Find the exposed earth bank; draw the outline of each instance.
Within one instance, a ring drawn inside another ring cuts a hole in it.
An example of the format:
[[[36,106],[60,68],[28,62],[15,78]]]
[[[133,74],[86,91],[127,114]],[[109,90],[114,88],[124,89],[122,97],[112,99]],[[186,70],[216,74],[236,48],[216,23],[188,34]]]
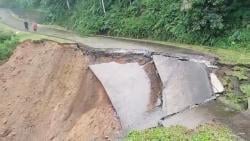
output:
[[[150,90],[150,100],[148,104],[148,110],[151,110],[160,96],[161,86],[160,79],[157,74],[154,66],[146,51],[132,50],[125,52],[121,49],[95,49],[82,45],[71,43],[57,43],[53,41],[44,40],[40,41],[34,41],[28,40],[19,44],[10,59],[4,64],[0,66],[0,92],[1,96],[0,103],[0,140],[37,141],[51,140],[55,141],[70,140],[113,140],[123,136],[119,119],[103,86],[90,69],[89,65],[112,62],[111,61],[122,64],[129,63],[137,63],[145,68],[146,75],[150,78],[151,83]]]
[[[1,96],[0,101],[0,140],[38,141],[51,140],[57,141],[68,140],[102,140],[108,137],[111,138],[120,130],[120,124],[105,91],[100,83],[88,68],[88,64],[92,61],[87,57],[83,56],[82,52],[74,46],[68,45],[60,45],[54,42],[42,42],[34,43],[30,41],[26,41],[18,46],[11,58],[5,64],[0,66],[0,92]]]

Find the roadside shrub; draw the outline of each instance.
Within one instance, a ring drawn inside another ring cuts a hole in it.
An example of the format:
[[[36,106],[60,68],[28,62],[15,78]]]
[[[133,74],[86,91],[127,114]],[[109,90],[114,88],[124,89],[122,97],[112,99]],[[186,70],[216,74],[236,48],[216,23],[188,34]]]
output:
[[[0,30],[0,61],[3,60],[4,60],[10,57],[13,52],[13,51],[15,48],[18,41],[17,37],[15,37],[15,35],[11,33],[5,32],[1,32]]]
[[[0,43],[2,43],[7,40],[10,40],[14,34],[12,32],[0,31]]]
[[[47,22],[59,24],[67,27],[85,35],[93,34],[97,34],[128,37],[135,38],[144,38],[168,41],[172,41],[193,44],[199,44],[220,47],[228,48],[229,47],[239,48],[240,47],[249,48],[249,40],[250,8],[250,2],[241,0],[121,0],[117,1],[113,0],[105,0],[104,3],[105,13],[101,0],[67,0],[69,1],[61,0],[13,0],[12,4],[21,7],[30,8],[28,7],[36,8],[38,7],[48,11],[47,18]]]

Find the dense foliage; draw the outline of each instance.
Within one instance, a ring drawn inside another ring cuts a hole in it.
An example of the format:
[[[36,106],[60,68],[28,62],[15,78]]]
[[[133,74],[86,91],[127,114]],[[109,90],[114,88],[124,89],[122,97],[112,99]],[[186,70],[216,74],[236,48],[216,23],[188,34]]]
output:
[[[147,38],[161,40],[176,41],[180,42],[201,44],[222,46],[224,47],[233,46],[248,47],[249,49],[250,36],[250,1],[242,0],[83,0],[16,0],[15,6],[28,7],[38,7],[48,9],[47,20],[49,22],[55,22],[73,29],[83,34],[103,34],[115,36],[121,36],[137,38]]]
[[[9,58],[16,46],[17,41],[18,41],[14,34],[10,32],[1,31],[0,29],[0,63],[3,60],[7,59],[8,58]]]

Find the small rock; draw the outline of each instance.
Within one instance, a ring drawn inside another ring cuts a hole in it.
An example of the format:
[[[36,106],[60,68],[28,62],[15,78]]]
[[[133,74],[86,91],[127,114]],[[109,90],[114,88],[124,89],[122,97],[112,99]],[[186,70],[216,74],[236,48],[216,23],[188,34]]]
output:
[[[6,91],[7,91],[8,88],[6,87],[5,86],[3,90]]]
[[[54,135],[50,137],[50,140],[54,140],[56,136]]]
[[[12,131],[11,129],[8,129],[4,130],[1,134],[0,132],[0,137],[5,137],[9,135]]]
[[[105,140],[109,140],[109,136],[105,136]]]
[[[4,125],[7,124],[8,120],[6,119],[4,119],[3,122]]]
[[[2,79],[2,82],[5,83],[6,83],[7,80],[6,79]]]
[[[16,136],[16,133],[14,132],[12,132],[10,136]]]
[[[66,95],[70,96],[72,93],[71,92],[67,92]]]

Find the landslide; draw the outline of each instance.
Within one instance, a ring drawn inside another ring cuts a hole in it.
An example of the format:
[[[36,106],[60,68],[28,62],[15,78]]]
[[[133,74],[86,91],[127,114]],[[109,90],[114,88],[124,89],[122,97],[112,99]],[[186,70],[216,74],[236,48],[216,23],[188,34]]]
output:
[[[0,141],[43,141],[48,140],[59,141],[70,140],[74,141],[87,140],[112,140],[119,132],[121,127],[119,121],[108,97],[102,85],[88,68],[89,64],[97,60],[82,54],[84,53],[73,44],[61,44],[50,41],[41,41],[37,42],[31,41],[25,41],[19,45],[8,62],[0,66]]]

